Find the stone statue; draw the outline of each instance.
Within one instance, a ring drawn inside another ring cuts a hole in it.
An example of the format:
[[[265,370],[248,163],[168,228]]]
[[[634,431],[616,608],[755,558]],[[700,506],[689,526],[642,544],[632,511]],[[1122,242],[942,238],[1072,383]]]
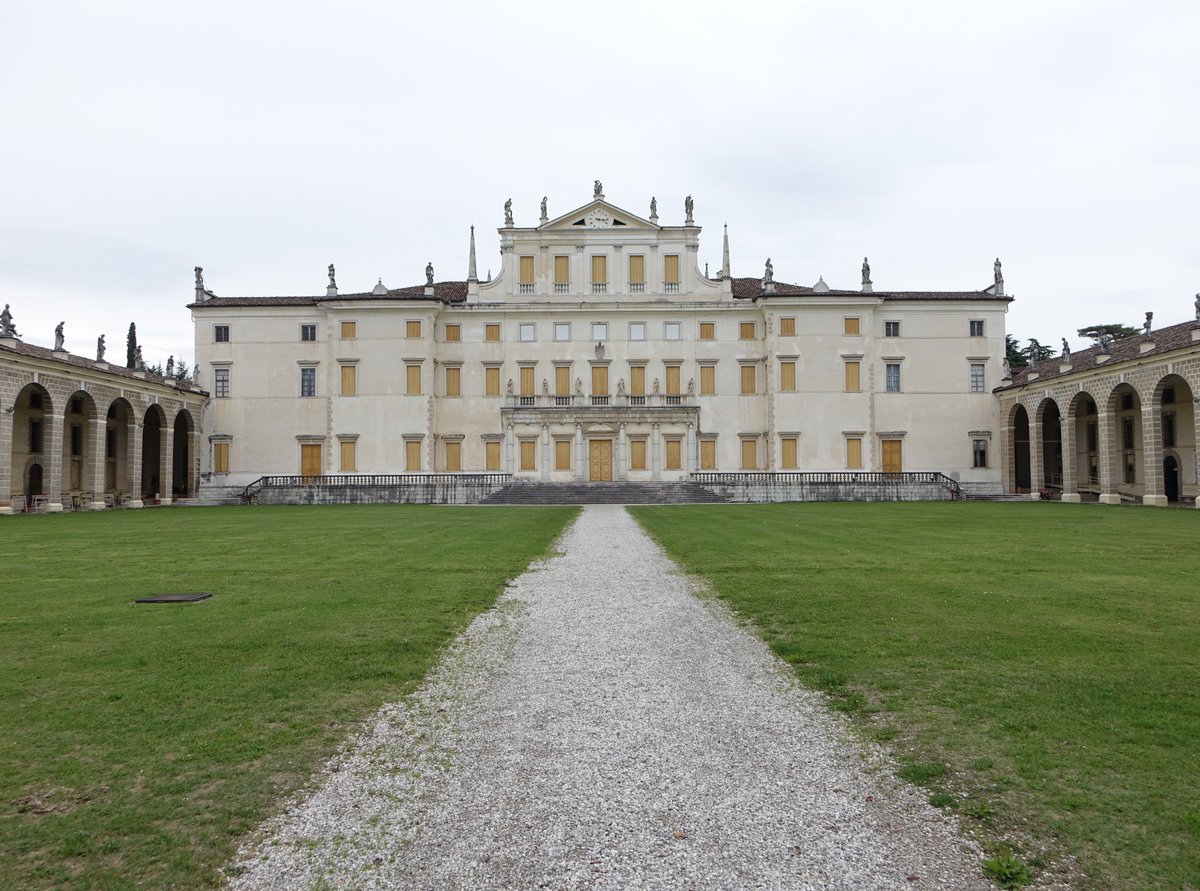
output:
[[[541,219],[544,223],[548,218],[547,200],[545,195],[541,201],[540,212]]]
[[[166,364],[165,375],[168,379],[174,377],[175,364],[173,355],[170,355]]]
[[[198,364],[193,364],[191,371],[191,380],[193,384],[198,384],[200,378],[199,374],[200,370]]]
[[[1200,320],[1200,293],[1195,294],[1195,304],[1194,302],[1195,316],[1196,320]],[[6,310],[7,312],[7,305]]]
[[[603,195],[603,189],[602,182],[598,179],[594,181],[594,198],[601,198]]]
[[[652,394],[656,396],[660,394],[660,380],[656,377],[653,382],[652,390]]]
[[[512,199],[510,198],[506,200],[504,207],[504,221],[506,226],[513,226]]]
[[[685,198],[685,210],[686,224],[693,224],[693,211],[694,207],[693,200],[691,195],[687,195]]]
[[[580,378],[577,378],[575,382],[575,396],[582,396],[583,394],[582,382]]]
[[[618,379],[617,394],[619,396],[624,397],[626,393],[625,388],[625,383],[623,378]]]
[[[105,362],[105,356],[106,346],[104,333],[98,337],[97,344],[97,351],[96,362]]]
[[[763,280],[764,284],[773,283],[773,265],[771,259],[768,257],[765,264],[765,268]]]
[[[329,288],[336,289],[335,268],[334,264],[330,263],[328,267]]]
[[[510,378],[507,382],[506,392],[507,396],[512,397],[514,394],[514,381]]]
[[[430,260],[425,269],[426,285],[431,287],[434,283],[434,269]]]
[[[6,303],[2,312],[0,312],[0,336],[12,337],[16,337],[17,333],[13,321],[13,317],[10,311],[10,305]],[[1197,295],[1197,318],[1200,318],[1200,295]]]
[[[694,378],[690,378],[688,382],[687,388],[686,392],[688,397],[694,396],[695,392],[695,385]]]
[[[994,264],[994,283],[998,292],[1002,292],[1004,281],[1001,268],[1001,262],[999,258],[996,258]]]
[[[652,220],[657,219],[657,203],[656,198],[652,196],[650,206],[650,219]],[[1200,295],[1197,296],[1200,298]]]
[[[145,365],[141,345],[138,345],[135,350],[134,365],[134,370],[139,371],[145,371]]]
[[[64,347],[64,330],[65,322],[61,320],[55,329],[55,334],[54,351],[62,351]]]
[[[1148,339],[1151,335],[1153,312],[1145,312],[1145,321],[1143,327],[1144,336]]]
[[[542,393],[544,396],[548,396],[549,392],[548,379],[544,378],[543,380]]]
[[[1071,352],[1070,347],[1066,338],[1062,338],[1062,358],[1064,362],[1070,362],[1071,358]]]
[[[862,266],[862,283],[866,284],[871,283],[871,272],[869,262],[867,257],[865,257]]]
[[[1002,367],[1003,370],[1002,379],[1008,380],[1012,378],[1011,367],[1007,355],[1003,360]]]
[[[203,271],[202,267],[197,266],[194,267],[195,279],[195,287],[197,291],[203,292],[205,288],[203,276]]]

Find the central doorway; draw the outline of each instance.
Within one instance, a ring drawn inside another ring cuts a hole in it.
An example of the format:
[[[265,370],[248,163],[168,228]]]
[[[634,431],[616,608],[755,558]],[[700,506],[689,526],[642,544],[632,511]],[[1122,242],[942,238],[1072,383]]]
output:
[[[589,443],[589,481],[612,481],[612,439],[591,439]]]

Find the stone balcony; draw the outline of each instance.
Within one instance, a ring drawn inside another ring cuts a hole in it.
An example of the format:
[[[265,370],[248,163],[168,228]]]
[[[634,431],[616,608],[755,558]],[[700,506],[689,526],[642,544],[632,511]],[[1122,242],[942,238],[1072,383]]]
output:
[[[618,423],[643,422],[657,423],[662,422],[696,420],[699,414],[699,404],[696,395],[654,393],[645,395],[605,394],[558,396],[543,393],[535,396],[508,396],[502,409],[503,416],[512,423],[538,423],[571,420]]]

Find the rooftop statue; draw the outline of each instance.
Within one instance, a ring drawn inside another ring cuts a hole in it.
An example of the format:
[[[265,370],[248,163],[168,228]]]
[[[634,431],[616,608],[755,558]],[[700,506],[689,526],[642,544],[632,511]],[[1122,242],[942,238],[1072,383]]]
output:
[[[994,265],[994,282],[998,287],[1002,287],[1004,282],[1001,266],[1001,262],[999,258],[996,258]]]
[[[434,283],[434,268],[430,260],[425,268],[426,282],[426,286],[432,286]]]
[[[510,198],[506,200],[504,207],[504,220],[506,226],[513,226],[512,199]]]
[[[194,267],[195,279],[195,286],[197,290],[201,291],[205,290],[203,275],[203,268],[198,266]]]
[[[652,220],[657,218],[657,203],[656,198],[652,196],[650,204],[650,217]]]
[[[598,179],[594,181],[594,198],[598,198],[602,197],[603,193],[603,186],[601,181]]]
[[[768,257],[765,264],[765,268],[763,280],[764,284],[774,282],[773,275],[773,265],[771,259]]]
[[[134,362],[134,370],[144,372],[146,368],[143,357],[141,345],[136,346]]]
[[[690,225],[693,221],[693,211],[694,207],[693,200],[691,195],[687,195],[685,198],[685,209],[686,223]]]
[[[1145,312],[1145,319],[1143,327],[1143,332],[1145,337],[1148,338],[1151,336],[1151,332],[1153,316],[1153,312]]]
[[[17,333],[13,321],[13,317],[10,311],[10,305],[6,303],[2,312],[0,312],[0,336],[16,337]],[[1200,295],[1197,295],[1197,317],[1200,318]]]
[[[105,342],[105,335],[101,334],[98,338],[97,343],[97,351],[96,362],[104,362],[105,358],[106,345]]]
[[[1062,358],[1064,362],[1069,362],[1071,359],[1071,352],[1070,347],[1066,338],[1062,338]]]
[[[328,269],[329,287],[336,289],[335,268],[334,264],[328,264]]]
[[[173,355],[170,355],[166,364],[165,376],[169,378],[174,377],[175,363]]]
[[[862,283],[871,283],[871,272],[869,262],[867,257],[864,257],[862,268]]]
[[[1195,312],[1195,316],[1196,320],[1200,320],[1200,293],[1195,294],[1195,302],[1194,306]],[[6,310],[7,312],[7,305]]]
[[[547,201],[549,201],[545,195],[541,201],[540,208],[540,215],[543,222],[548,219]]]
[[[55,328],[55,334],[54,351],[60,351],[64,349],[64,330],[65,322],[61,320]]]

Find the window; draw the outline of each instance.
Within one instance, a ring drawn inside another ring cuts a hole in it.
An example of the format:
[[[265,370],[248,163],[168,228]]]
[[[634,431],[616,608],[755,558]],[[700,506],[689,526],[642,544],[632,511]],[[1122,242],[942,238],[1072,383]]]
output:
[[[447,323],[444,327],[445,342],[461,342],[461,325],[457,323]]]
[[[757,441],[753,438],[743,438],[741,441],[741,469],[746,470],[752,470],[757,469]]]
[[[1177,444],[1176,429],[1176,416],[1174,412],[1164,412],[1161,417],[1162,429],[1162,444],[1164,448],[1175,448]]]
[[[592,395],[608,395],[608,366],[604,365],[594,365],[592,368]]]
[[[533,294],[535,289],[534,266],[534,258],[531,254],[527,256],[520,256],[519,261],[519,294]]]
[[[1086,447],[1089,452],[1096,452],[1098,449],[1098,426],[1095,422],[1087,424],[1086,430]]]
[[[29,450],[31,454],[41,454],[43,447],[43,422],[39,419],[31,419],[29,422],[29,441],[30,445]]]
[[[900,321],[885,321],[884,326],[884,333],[885,337],[900,337]]]
[[[556,294],[568,293],[570,288],[570,260],[569,256],[563,255],[556,255],[554,259],[554,289]]]
[[[973,337],[981,337],[985,335],[984,320],[970,320],[969,325],[969,334]]]
[[[700,365],[700,395],[705,396],[715,395],[715,377],[716,365]]]
[[[741,366],[741,395],[752,395],[756,393],[756,369],[754,365],[750,364],[745,364]]]
[[[461,459],[461,442],[457,440],[448,440],[445,444],[445,470],[448,472],[458,472],[462,470]]]
[[[555,396],[568,397],[571,395],[570,369],[570,365],[557,365],[555,368]]]
[[[554,340],[559,342],[571,340],[571,328],[570,323],[562,322],[556,322],[554,325]]]
[[[985,392],[985,365],[982,363],[972,363],[970,366],[970,392]]]
[[[645,287],[645,257],[642,255],[631,255],[629,258],[629,281],[631,293],[644,293]]]
[[[421,364],[406,364],[406,395],[421,395],[422,391],[421,372]]]
[[[863,465],[862,458],[862,441],[861,437],[848,437],[846,440],[846,465],[847,469],[862,469]]]
[[[780,336],[795,336],[796,332],[796,317],[782,317],[780,320],[780,327],[779,332]]]
[[[83,446],[83,427],[79,424],[71,424],[70,429],[70,455],[77,457],[82,456]]]
[[[300,397],[316,397],[316,373],[317,369],[314,367],[302,367],[300,370]]]
[[[448,397],[461,397],[461,368],[458,366],[447,366],[445,369],[445,395]]]
[[[571,451],[572,441],[565,439],[559,439],[555,441],[555,469],[560,471],[571,470]]]
[[[356,440],[341,440],[339,444],[339,453],[340,461],[339,468],[341,472],[356,472]]]
[[[630,368],[631,381],[630,390],[630,395],[635,396],[644,396],[646,391],[645,388],[645,373],[646,369],[644,365],[632,365]]]
[[[499,366],[485,366],[485,396],[501,396],[501,370]]]
[[[846,392],[858,392],[861,390],[860,373],[860,362],[857,360],[846,360],[844,367],[844,383]]]
[[[739,323],[739,340],[753,340],[756,336],[756,322],[743,322]]]
[[[420,320],[406,320],[406,338],[420,338],[422,335],[422,324]]]
[[[230,395],[230,385],[231,373],[229,368],[216,368],[214,371],[214,398],[228,398]]]
[[[607,292],[607,257],[603,255],[595,255],[591,257],[592,283],[592,294],[602,294]]]
[[[679,255],[666,255],[663,257],[664,265],[664,292],[669,293],[677,293],[679,289],[680,271]]]
[[[712,439],[702,439],[700,442],[700,470],[716,470],[716,440]]]
[[[591,325],[591,339],[594,341],[605,341],[608,337],[608,327],[607,323],[599,322],[593,322]]]
[[[797,469],[798,438],[794,436],[784,436],[781,440],[781,465],[782,469]]]
[[[340,324],[340,338],[344,340],[356,339],[357,334],[356,321],[342,321]]]
[[[1121,394],[1121,409],[1125,411],[1132,410],[1134,407],[1134,394],[1131,392],[1126,392]]]
[[[531,471],[536,469],[536,441],[532,439],[522,439],[519,444],[520,458],[520,469],[523,471]]]
[[[779,389],[783,392],[794,392],[796,389],[796,360],[781,360],[780,365],[780,380]]]
[[[340,370],[341,372],[341,389],[340,394],[343,396],[353,396],[357,395],[357,378],[355,365],[342,365]]]
[[[519,370],[520,386],[520,395],[526,397],[531,397],[535,395],[535,366],[531,365],[522,365]]]
[[[501,468],[501,442],[493,440],[485,441],[485,469],[488,471],[499,471]]]
[[[230,465],[229,458],[229,443],[223,441],[213,443],[213,473],[228,474]]]
[[[670,341],[677,341],[681,339],[681,322],[664,322],[664,339]]]
[[[988,468],[988,444],[986,439],[972,439],[973,468]]]
[[[665,469],[670,470],[678,470],[682,469],[682,441],[678,438],[668,438],[665,440],[666,452],[666,462]]]
[[[1131,417],[1124,417],[1121,419],[1122,445],[1123,450],[1133,450],[1135,447],[1135,430],[1134,419]]]
[[[844,320],[843,331],[844,335],[861,335],[861,320],[857,317],[846,317]]]
[[[317,338],[317,326],[314,324],[302,324],[300,327],[300,338],[302,342],[315,342]]]
[[[494,323],[489,323],[484,325],[484,342],[500,342],[501,338],[501,328],[500,324]]]
[[[630,453],[630,470],[647,470],[646,457],[646,445],[647,443],[645,438],[631,438],[629,441]]]
[[[665,366],[666,386],[666,395],[680,395],[681,391],[681,366],[675,364]]]
[[[699,322],[699,339],[702,341],[710,341],[715,340],[715,322]]]
[[[230,341],[230,330],[228,325],[214,325],[214,342],[222,343],[226,343]]]
[[[535,323],[520,323],[519,328],[519,340],[522,342],[533,342],[536,338],[536,328]]]
[[[408,440],[405,444],[405,468],[406,472],[419,472],[421,469],[421,442],[418,440]]]
[[[644,341],[646,338],[646,324],[643,322],[629,322],[629,341]]]
[[[900,363],[885,363],[885,388],[887,392],[900,392],[901,388]]]

